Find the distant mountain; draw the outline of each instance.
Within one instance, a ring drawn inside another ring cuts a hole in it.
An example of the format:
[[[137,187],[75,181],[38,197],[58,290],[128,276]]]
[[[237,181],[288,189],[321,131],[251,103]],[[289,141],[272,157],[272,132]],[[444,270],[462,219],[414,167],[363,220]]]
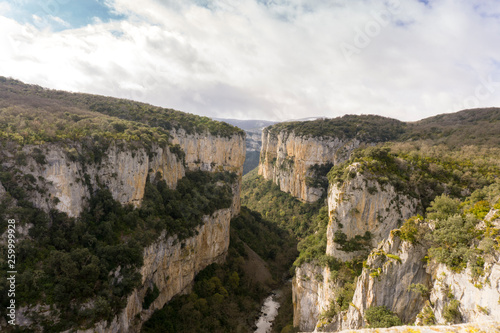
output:
[[[246,120],[232,119],[216,118],[212,118],[215,120],[225,122],[231,125],[236,126],[246,131],[253,130],[260,130],[265,127],[275,124],[276,122],[264,120]]]

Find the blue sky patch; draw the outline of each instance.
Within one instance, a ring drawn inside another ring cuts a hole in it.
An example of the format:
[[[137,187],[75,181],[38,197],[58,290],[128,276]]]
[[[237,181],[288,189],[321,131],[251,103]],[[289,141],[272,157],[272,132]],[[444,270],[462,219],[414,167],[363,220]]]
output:
[[[104,0],[81,0],[77,1],[67,0],[51,0],[45,1],[25,0],[23,1],[16,1],[10,4],[11,10],[3,15],[22,23],[29,23],[41,28],[45,28],[49,27],[53,30],[58,31],[70,28],[78,28],[95,22],[96,18],[104,22],[108,22],[111,20],[118,20],[126,18],[121,15],[116,15],[104,2]]]

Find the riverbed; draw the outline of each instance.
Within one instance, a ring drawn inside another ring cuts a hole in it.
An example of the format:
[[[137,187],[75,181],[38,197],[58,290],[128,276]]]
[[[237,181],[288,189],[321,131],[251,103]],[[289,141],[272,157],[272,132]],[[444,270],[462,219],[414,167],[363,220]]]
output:
[[[263,305],[261,309],[261,315],[256,323],[257,330],[256,328],[255,333],[270,333],[273,322],[277,315],[280,304],[277,300],[280,296],[281,291],[273,291],[273,293],[265,299]]]

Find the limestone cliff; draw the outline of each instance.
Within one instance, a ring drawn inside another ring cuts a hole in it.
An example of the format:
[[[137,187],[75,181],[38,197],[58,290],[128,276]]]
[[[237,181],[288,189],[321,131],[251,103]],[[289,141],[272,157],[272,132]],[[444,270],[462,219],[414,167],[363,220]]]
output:
[[[173,144],[179,144],[185,153],[185,162],[188,170],[198,170],[215,172],[226,171],[237,173],[238,177],[237,185],[233,187],[233,192],[234,196],[232,208],[232,217],[239,213],[241,202],[240,204],[241,179],[245,157],[246,148],[245,143],[245,138],[239,135],[234,135],[230,137],[224,137],[211,135],[207,133],[199,134],[200,133],[188,134],[182,128],[171,132]]]
[[[378,243],[388,237],[391,231],[396,228],[405,220],[417,213],[417,200],[396,191],[393,186],[387,183],[381,184],[368,175],[360,173],[357,163],[348,167],[350,176],[340,184],[330,184],[328,192],[328,200],[329,222],[327,230],[327,245],[326,254],[344,262],[366,254],[373,248],[377,247]],[[326,327],[338,329],[342,327],[346,321],[344,312],[330,322],[321,320],[321,314],[329,309],[332,301],[336,299],[339,286],[338,281],[331,277],[330,269],[316,266],[312,264],[304,264],[296,270],[293,287],[294,291],[294,324],[298,326],[303,330],[312,330],[317,326],[321,327],[329,323]],[[355,292],[361,292],[364,297],[368,297],[365,291],[360,291],[362,286],[358,285]],[[354,320],[352,314],[349,320]]]
[[[130,204],[137,206],[141,203],[148,175],[154,177],[157,171],[161,173],[162,177],[171,188],[175,188],[178,180],[184,176],[185,168],[182,159],[170,151],[168,147],[154,146],[150,154],[143,148],[135,149],[128,149],[116,143],[110,146],[104,153],[100,163],[86,163],[77,158],[76,154],[82,155],[87,153],[77,142],[69,146],[64,147],[59,144],[49,144],[42,146],[23,146],[22,151],[27,155],[26,165],[21,167],[22,172],[33,176],[39,186],[46,188],[47,193],[33,193],[33,203],[39,208],[46,210],[54,208],[71,216],[79,216],[85,203],[90,197],[90,189],[95,189],[101,185],[107,188],[112,192],[113,198],[123,204]],[[33,158],[35,149],[41,151],[45,161],[41,163]]]
[[[328,208],[330,220],[327,231],[327,254],[344,261],[350,260],[377,246],[379,242],[387,237],[392,229],[397,228],[403,221],[416,214],[418,204],[417,200],[402,193],[398,193],[390,183],[382,184],[375,179],[376,177],[361,174],[356,163],[348,167],[350,174],[349,178],[340,184],[330,184],[328,195]],[[346,242],[353,241],[357,235],[360,239],[358,247],[339,244],[340,240],[336,243],[334,239],[339,239],[343,234]]]
[[[391,235],[372,251],[367,260],[366,266],[358,280],[352,303],[347,312],[346,319],[339,328],[358,328],[365,327],[364,314],[367,309],[373,306],[385,306],[396,314],[405,323],[414,323],[417,316],[426,303],[427,297],[409,289],[410,285],[415,285],[419,284],[428,287],[431,283],[431,276],[426,269],[426,263],[422,260],[426,255],[428,247],[425,243],[413,244],[403,241],[395,234],[391,232]]]
[[[427,252],[430,245],[424,237],[414,244],[400,239],[398,230],[395,230],[370,253],[362,273],[358,278],[352,303],[347,311],[327,320],[319,321],[315,328],[321,331],[338,331],[364,328],[367,324],[364,318],[366,310],[373,306],[385,306],[397,315],[405,323],[414,323],[420,325],[432,322],[436,324],[446,324],[449,320],[445,314],[446,310],[454,301],[457,321],[471,323],[467,326],[483,327],[483,323],[500,321],[500,311],[498,304],[500,297],[500,271],[499,256],[497,252],[487,258],[484,267],[484,272],[473,278],[472,266],[459,272],[427,258]],[[432,232],[433,224],[427,223],[420,223],[421,232],[426,233]],[[491,223],[497,228],[500,224],[500,218]],[[487,217],[496,216],[497,211],[493,209]],[[312,327],[308,321],[304,326],[306,330]],[[418,330],[426,332],[424,327]],[[393,332],[399,331],[394,327]],[[314,285],[308,288],[315,289]],[[321,305],[318,298],[317,304]],[[440,331],[437,326],[435,331]]]
[[[277,133],[266,127],[262,133],[262,145],[259,168],[259,175],[279,185],[281,190],[289,193],[303,201],[313,202],[319,199],[323,194],[323,188],[316,183],[317,174],[314,167],[331,166],[343,162],[349,158],[351,152],[362,143],[356,139],[327,138],[297,135],[293,132],[281,131]]]
[[[304,331],[310,331],[314,330],[316,326],[321,314],[329,308],[330,300],[334,294],[335,286],[330,280],[331,273],[329,267],[321,267],[310,263],[306,263],[295,269],[295,276],[292,283],[294,318],[293,325]]]
[[[154,311],[160,309],[177,294],[188,291],[197,273],[207,266],[215,262],[221,263],[224,261],[229,244],[229,231],[231,215],[231,209],[217,210],[213,215],[204,217],[203,225],[197,227],[197,235],[179,242],[175,236],[166,238],[164,234],[155,242],[146,248],[143,253],[144,263],[141,269],[142,279],[142,286],[134,291],[128,298],[126,307],[121,314],[115,317],[111,323],[105,322],[98,323],[95,328],[78,332],[92,333],[139,332],[143,322],[150,318]],[[147,309],[143,309],[143,302],[147,291],[155,286],[161,291],[158,296]]]
[[[27,144],[22,148],[23,164],[18,166],[13,152],[2,151],[3,167],[10,169],[16,167],[32,182],[33,187],[29,192],[29,198],[37,208],[47,211],[55,209],[74,217],[80,215],[94,190],[100,187],[108,188],[113,198],[123,204],[141,205],[148,177],[153,179],[159,173],[170,188],[174,188],[188,170],[199,170],[215,172],[228,171],[236,173],[237,177],[232,187],[232,200],[230,208],[217,210],[211,215],[205,215],[201,225],[197,227],[194,236],[179,241],[176,236],[166,237],[165,232],[143,251],[143,265],[140,269],[142,284],[127,297],[126,307],[109,322],[101,322],[87,332],[138,332],[143,322],[149,318],[154,311],[164,306],[172,297],[189,289],[197,273],[211,263],[224,261],[229,243],[229,227],[231,218],[239,213],[242,168],[245,156],[245,138],[237,134],[229,138],[205,134],[187,134],[182,130],[172,131],[173,143],[179,145],[176,150],[154,144],[148,149],[123,142],[114,141],[103,152],[99,158],[86,158],[89,152],[82,144],[74,142],[65,145],[55,143],[36,146]],[[19,309],[18,316],[21,325],[28,326],[36,323],[31,320],[33,314],[43,316],[50,315],[45,306],[39,304]],[[143,309],[144,296],[155,287],[159,290],[159,294],[148,308]],[[117,271],[109,273],[120,279],[120,266]]]

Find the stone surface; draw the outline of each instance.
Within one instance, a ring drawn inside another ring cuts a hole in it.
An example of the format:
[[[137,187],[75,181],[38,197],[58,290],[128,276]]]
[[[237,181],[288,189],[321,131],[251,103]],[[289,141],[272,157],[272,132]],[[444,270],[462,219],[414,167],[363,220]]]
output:
[[[347,252],[340,250],[339,246],[334,241],[336,231],[342,231],[350,240],[357,235],[363,236],[368,231],[371,235],[371,239],[368,245],[368,249],[375,248],[379,242],[388,237],[391,230],[396,228],[409,218],[417,213],[418,200],[396,191],[392,185],[388,184],[382,185],[357,171],[359,167],[355,164],[348,167],[355,178],[350,178],[341,184],[330,184],[328,192],[328,199],[329,223],[327,231],[327,248],[326,253],[343,261],[351,260],[363,253],[363,251]]]
[[[196,235],[180,242],[176,237],[161,236],[152,244],[144,249],[143,256],[144,263],[140,270],[142,277],[142,285],[133,291],[127,299],[127,307],[110,322],[99,322],[94,328],[80,332],[139,332],[142,323],[150,317],[154,311],[161,308],[175,295],[189,290],[197,273],[211,263],[224,261],[228,248],[230,236],[229,228],[231,218],[239,213],[240,205],[241,178],[245,156],[245,137],[238,135],[228,138],[211,135],[207,133],[190,135],[181,129],[172,131],[172,143],[179,144],[185,153],[185,162],[166,147],[153,146],[149,152],[142,148],[132,148],[122,143],[115,143],[109,146],[99,163],[84,163],[75,156],[77,152],[84,153],[79,143],[73,143],[67,146],[60,144],[49,144],[41,146],[24,146],[23,150],[27,157],[25,165],[19,166],[22,173],[32,175],[36,185],[46,189],[43,194],[38,191],[30,191],[30,199],[37,207],[47,211],[54,208],[75,217],[81,213],[90,196],[90,192],[100,186],[109,189],[114,199],[123,204],[141,205],[147,177],[154,177],[159,172],[170,188],[175,188],[178,180],[182,178],[187,170],[198,170],[214,172],[228,171],[236,173],[238,177],[232,187],[233,198],[231,207],[214,212],[211,216],[204,216],[202,225],[197,228]],[[25,325],[31,325],[29,312],[45,315],[45,305],[38,305],[20,310],[19,315]],[[154,285],[158,287],[160,294],[148,309],[141,309],[146,292]],[[41,149],[47,163],[38,163],[32,155],[34,148]],[[13,159],[2,162],[8,167],[14,166]],[[4,191],[0,183],[0,196]]]
[[[265,128],[262,133],[262,147],[258,174],[261,175],[267,180],[271,180],[278,185],[282,191],[289,193],[302,201],[313,202],[319,199],[323,193],[323,189],[308,186],[307,181],[308,177],[315,176],[309,168],[315,165],[323,165],[328,163],[337,164],[346,161],[349,157],[351,152],[362,143],[356,139],[350,140],[346,140],[327,138],[318,138],[297,136],[293,133],[282,131],[276,135],[270,132],[268,128]]]

